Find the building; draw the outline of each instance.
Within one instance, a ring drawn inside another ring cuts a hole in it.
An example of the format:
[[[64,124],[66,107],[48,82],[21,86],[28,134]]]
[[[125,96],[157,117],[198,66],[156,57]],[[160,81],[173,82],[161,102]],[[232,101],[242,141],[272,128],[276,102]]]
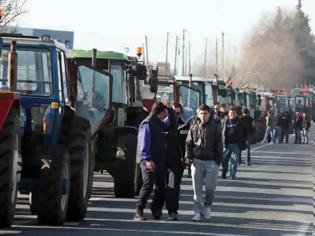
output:
[[[74,32],[72,31],[66,31],[54,30],[44,29],[30,28],[18,27],[14,30],[16,30],[16,33],[20,33],[26,35],[32,36],[36,36],[40,37],[44,35],[49,35],[51,39],[55,39],[61,42],[68,44],[68,48],[71,49],[73,49],[74,39]]]

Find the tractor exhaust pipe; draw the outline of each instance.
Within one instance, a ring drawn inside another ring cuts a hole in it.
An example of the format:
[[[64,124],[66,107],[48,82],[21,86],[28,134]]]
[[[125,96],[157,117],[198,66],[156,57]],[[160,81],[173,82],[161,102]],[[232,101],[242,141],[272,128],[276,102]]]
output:
[[[97,49],[93,48],[95,49],[92,49],[92,66],[95,70],[96,68],[96,63]]]
[[[17,87],[17,60],[16,45],[16,41],[12,41],[11,44],[10,50],[8,54],[8,79],[9,91],[16,91]]]

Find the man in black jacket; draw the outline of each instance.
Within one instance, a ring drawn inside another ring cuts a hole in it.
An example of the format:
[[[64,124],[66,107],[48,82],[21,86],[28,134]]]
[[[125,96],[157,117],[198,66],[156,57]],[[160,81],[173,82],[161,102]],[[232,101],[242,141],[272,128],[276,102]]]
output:
[[[191,170],[192,168],[192,179],[194,194],[194,208],[195,214],[192,220],[195,221],[200,221],[202,216],[205,219],[210,219],[211,215],[211,211],[210,207],[214,199],[218,173],[220,163],[221,163],[223,155],[222,150],[222,139],[220,126],[210,119],[210,108],[206,105],[202,104],[198,109],[198,116],[201,121],[191,126],[188,133],[186,141],[186,164],[192,163]],[[205,203],[203,200],[202,193],[203,185],[205,185],[206,192]]]
[[[245,141],[247,152],[247,165],[250,166],[251,164],[251,157],[250,148],[252,140],[255,130],[255,124],[254,120],[250,115],[250,113],[248,109],[247,108],[243,108],[242,111],[242,116],[240,117],[240,121],[243,126],[245,129]],[[241,154],[242,150],[240,151],[239,164],[241,164],[241,158],[242,160]]]
[[[222,137],[224,148],[223,153],[224,151],[224,156],[222,164],[223,169],[222,170],[222,178],[226,180],[226,176],[230,159],[231,159],[230,174],[231,179],[234,180],[236,177],[237,167],[239,160],[240,150],[244,149],[246,145],[245,142],[245,130],[243,126],[240,122],[235,109],[230,107],[228,115],[228,119],[223,123],[222,132]]]
[[[179,202],[180,186],[184,169],[185,167],[183,158],[184,154],[182,150],[181,143],[180,135],[178,130],[178,126],[184,124],[184,120],[181,118],[181,114],[183,111],[182,105],[178,103],[174,103],[172,108],[168,108],[170,123],[168,131],[166,134],[166,150],[167,162],[166,160],[168,174],[167,172],[166,201],[166,208],[168,212],[168,220],[177,220],[179,206]],[[174,119],[174,121],[170,120]]]

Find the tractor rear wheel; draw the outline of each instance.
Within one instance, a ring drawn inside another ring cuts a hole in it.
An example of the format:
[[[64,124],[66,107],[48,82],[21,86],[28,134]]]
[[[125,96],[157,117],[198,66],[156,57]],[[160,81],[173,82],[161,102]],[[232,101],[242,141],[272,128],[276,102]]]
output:
[[[68,207],[70,178],[70,168],[69,155],[66,149],[60,145],[56,145],[47,152],[45,159],[42,159],[42,166],[40,172],[39,181],[39,185],[37,189],[33,192],[33,199],[37,203],[33,205],[36,206],[36,212],[38,216],[38,224],[43,225],[62,225],[65,219]]]
[[[92,145],[90,130],[87,124],[83,121],[78,118],[73,121],[70,131],[69,146],[71,169],[71,185],[70,192],[69,207],[67,217],[70,220],[78,221],[84,219],[86,215],[87,211],[87,206],[89,198],[91,193],[93,181],[94,171],[94,163],[95,157]]]
[[[17,109],[13,109],[9,114],[6,120],[0,133],[0,199],[0,227],[9,227],[12,225],[14,218],[14,214],[16,202],[18,183],[20,179],[21,169],[21,157],[19,153],[20,144],[19,131],[19,112]]]

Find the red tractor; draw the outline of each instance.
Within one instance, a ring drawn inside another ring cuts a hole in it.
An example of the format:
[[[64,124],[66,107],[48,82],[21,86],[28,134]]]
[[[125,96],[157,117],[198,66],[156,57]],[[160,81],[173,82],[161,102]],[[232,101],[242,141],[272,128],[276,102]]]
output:
[[[1,190],[0,199],[0,227],[9,227],[13,222],[18,183],[20,178],[21,168],[20,145],[20,138],[19,133],[20,125],[19,121],[20,95],[16,90],[16,59],[15,42],[13,42],[11,46],[11,50],[8,54],[8,77],[6,81],[0,81],[0,156],[0,192]]]

